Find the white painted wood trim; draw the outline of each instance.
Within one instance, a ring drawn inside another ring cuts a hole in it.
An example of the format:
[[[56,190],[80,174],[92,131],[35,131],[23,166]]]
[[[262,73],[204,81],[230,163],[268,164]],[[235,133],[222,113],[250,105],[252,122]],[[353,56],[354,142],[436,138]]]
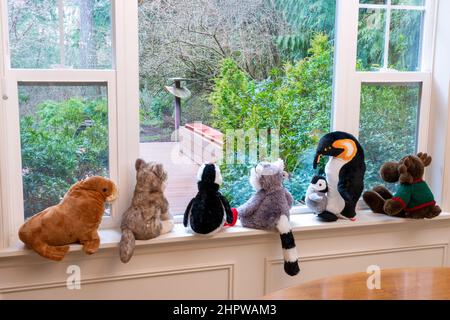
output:
[[[432,72],[433,68],[436,33],[437,22],[438,12],[439,0],[426,0],[424,22],[423,26],[422,39],[421,63],[420,64],[421,70],[424,72]]]
[[[422,11],[426,9],[426,6],[422,6],[404,5],[395,5],[391,4],[391,1],[387,0],[390,1],[386,4],[359,4],[360,9],[361,8],[370,9],[389,9],[387,8],[396,9],[411,10],[415,10]]]
[[[2,145],[4,144],[0,140],[0,249],[8,246],[8,223],[5,211],[3,209],[2,204],[2,200],[4,197],[4,183],[2,183],[2,172],[5,168],[4,161],[4,156],[1,156],[4,152]],[[7,97],[6,81],[5,76],[4,68],[5,64],[4,57],[4,41],[3,34],[0,30],[0,138],[6,134],[5,130],[4,117],[4,109],[6,106],[3,97]],[[4,18],[1,13],[4,4],[0,0],[0,25],[2,30],[4,26]]]
[[[364,230],[365,228],[374,227],[386,229],[392,226],[402,226],[406,228],[413,226],[421,225],[425,226],[450,224],[450,213],[443,213],[439,216],[430,220],[418,220],[397,218],[379,214],[375,214],[367,210],[358,213],[356,221],[344,220],[338,220],[337,222],[329,223],[319,221],[314,214],[303,214],[291,216],[291,220],[292,231],[296,234],[298,233],[305,237],[307,232],[312,236],[320,233],[323,237],[323,232],[330,233],[334,232],[344,235],[352,230]],[[172,232],[160,236],[150,240],[136,240],[136,247],[149,247],[154,248],[161,245],[176,244],[180,244],[189,246],[206,245],[218,246],[212,241],[221,241],[227,239],[235,239],[242,242],[244,238],[259,236],[266,236],[271,235],[277,238],[279,233],[242,227],[239,220],[237,226],[230,228],[226,228],[222,231],[212,236],[203,236],[194,234],[180,224],[176,224]],[[117,248],[121,236],[121,232],[118,228],[100,230],[101,245],[99,250]],[[17,241],[14,245],[6,249],[0,250],[0,260],[4,258],[22,256],[37,256],[34,252],[25,248],[21,242]],[[82,245],[75,244],[70,246],[70,252],[82,252]]]
[[[355,78],[357,50],[358,19],[359,13],[358,0],[337,0],[336,17],[336,34],[335,49],[333,91],[333,108],[332,112],[333,124],[332,126],[333,130],[340,130],[349,132],[357,137],[359,134],[359,110],[360,88]]]
[[[112,282],[135,279],[141,279],[164,276],[171,276],[183,274],[188,274],[218,270],[225,270],[228,274],[228,282],[227,299],[232,300],[234,297],[234,289],[235,265],[234,261],[229,263],[193,265],[171,268],[162,268],[155,270],[132,273],[131,274],[127,272],[106,276],[98,274],[82,280],[82,285],[103,283],[104,282]],[[5,293],[20,292],[53,288],[66,288],[66,281],[57,281],[53,282],[43,282],[31,285],[25,283],[12,286],[0,287],[0,292]]]
[[[84,82],[89,83],[115,82],[115,70],[94,70],[72,69],[10,69],[8,72],[8,77],[10,82],[16,81],[27,82],[53,82],[76,83]]]
[[[114,37],[113,42],[115,43],[114,60],[116,71],[115,78],[116,76],[117,130],[117,153],[119,198],[115,208],[116,213],[112,218],[103,220],[102,227],[107,228],[119,226],[122,214],[128,207],[130,203],[135,185],[135,177],[134,162],[139,156],[139,67],[138,44],[138,5],[137,1],[120,1],[114,0],[113,4],[114,12]]]

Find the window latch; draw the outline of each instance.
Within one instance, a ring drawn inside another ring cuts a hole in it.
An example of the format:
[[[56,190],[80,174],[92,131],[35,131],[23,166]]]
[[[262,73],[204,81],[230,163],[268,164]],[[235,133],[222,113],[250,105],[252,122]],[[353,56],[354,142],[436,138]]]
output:
[[[8,100],[9,96],[8,98],[7,87],[7,83],[5,78],[1,78],[1,89],[2,99],[4,100]]]

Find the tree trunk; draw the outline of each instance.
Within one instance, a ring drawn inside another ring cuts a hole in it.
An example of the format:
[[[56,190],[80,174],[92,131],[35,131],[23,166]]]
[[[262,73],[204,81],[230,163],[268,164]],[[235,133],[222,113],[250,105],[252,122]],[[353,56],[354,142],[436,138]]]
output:
[[[81,58],[81,68],[94,68],[97,66],[97,62],[96,47],[94,35],[94,17],[93,13],[94,7],[94,0],[80,0],[80,34],[81,50],[80,54]]]

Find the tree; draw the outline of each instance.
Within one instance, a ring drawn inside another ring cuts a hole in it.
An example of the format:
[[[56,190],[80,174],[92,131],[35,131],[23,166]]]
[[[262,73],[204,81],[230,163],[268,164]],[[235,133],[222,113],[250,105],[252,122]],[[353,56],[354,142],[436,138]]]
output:
[[[332,42],[334,38],[334,31],[336,4],[336,0],[278,0],[275,5],[283,14],[285,19],[291,27],[290,33],[279,35],[276,40],[279,47],[285,52],[288,59],[295,60],[301,59],[307,56],[310,47],[315,34],[320,33],[325,34]]]

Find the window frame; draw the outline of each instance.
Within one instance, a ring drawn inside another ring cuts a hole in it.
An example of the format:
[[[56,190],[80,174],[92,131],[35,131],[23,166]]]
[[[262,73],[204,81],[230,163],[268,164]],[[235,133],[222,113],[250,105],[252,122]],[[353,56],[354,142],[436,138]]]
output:
[[[421,71],[391,71],[381,70],[376,72],[372,71],[357,71],[356,67],[357,57],[357,48],[359,9],[369,7],[382,7],[387,5],[367,5],[359,4],[359,0],[337,0],[337,37],[335,53],[334,103],[333,114],[333,129],[346,131],[352,133],[355,137],[359,137],[360,119],[360,108],[361,88],[364,83],[397,84],[417,82],[422,84],[419,111],[417,142],[417,150],[428,152],[429,127],[430,123],[432,71],[436,13],[437,1],[426,0],[421,53],[419,60]],[[409,8],[412,6],[394,6],[398,7]],[[346,14],[339,14],[339,12],[346,12]],[[391,0],[387,0],[390,6]],[[385,43],[390,40],[385,39]]]
[[[15,80],[26,81],[44,81],[61,82],[78,80],[88,82],[108,82],[108,105],[113,102],[116,108],[115,121],[114,145],[110,142],[110,150],[115,149],[116,159],[110,158],[111,163],[115,160],[120,195],[112,218],[106,218],[102,224],[104,228],[118,227],[121,219],[121,213],[125,211],[130,202],[134,188],[135,180],[134,162],[139,155],[139,88],[138,27],[138,1],[128,1],[112,0],[113,70],[48,70],[14,69]],[[370,72],[356,70],[359,7],[359,0],[336,0],[336,20],[333,88],[332,129],[348,131],[358,137],[360,120],[360,97],[362,83],[398,83],[421,82],[422,86],[418,132],[418,149],[425,152],[429,149],[427,141],[433,138],[430,134],[430,113],[432,73],[434,54],[434,42],[438,1],[426,0],[421,54],[420,61],[421,71],[409,72],[396,72],[392,71]],[[0,221],[2,225],[0,237],[0,247],[5,247],[17,241],[16,231],[23,222],[23,211],[18,210],[17,202],[18,196],[15,191],[22,192],[20,170],[20,153],[19,159],[6,155],[6,151],[12,148],[20,151],[20,135],[17,113],[13,120],[5,116],[9,101],[0,100],[0,139],[6,136],[1,142],[9,140],[8,134],[16,132],[10,144],[0,143]],[[0,20],[4,34],[0,34],[0,74],[2,81],[2,91],[8,92],[11,72],[8,57],[4,55],[7,47],[7,21],[5,4],[7,0],[0,0]],[[310,211],[304,206],[293,207],[292,213],[306,213]],[[450,165],[450,160],[437,160],[443,161]],[[3,80],[8,76],[8,84]]]
[[[0,20],[3,32],[0,36],[0,56],[2,88],[2,93],[8,96],[7,100],[1,100],[2,107],[0,111],[0,139],[0,170],[2,174],[0,178],[0,199],[2,199],[2,211],[0,211],[0,220],[2,227],[0,237],[0,248],[10,245],[18,240],[17,231],[24,221],[21,153],[18,90],[19,83],[85,84],[104,83],[107,87],[108,111],[109,151],[109,176],[118,186],[120,196],[112,205],[111,216],[105,216],[102,221],[101,228],[111,228],[116,227],[120,224],[122,212],[128,207],[134,185],[134,162],[138,156],[139,132],[138,95],[138,80],[133,78],[138,72],[137,21],[137,2],[129,1],[111,0],[112,69],[69,69],[65,68],[45,69],[28,69],[11,68],[8,45],[8,33],[7,0],[0,0]]]

